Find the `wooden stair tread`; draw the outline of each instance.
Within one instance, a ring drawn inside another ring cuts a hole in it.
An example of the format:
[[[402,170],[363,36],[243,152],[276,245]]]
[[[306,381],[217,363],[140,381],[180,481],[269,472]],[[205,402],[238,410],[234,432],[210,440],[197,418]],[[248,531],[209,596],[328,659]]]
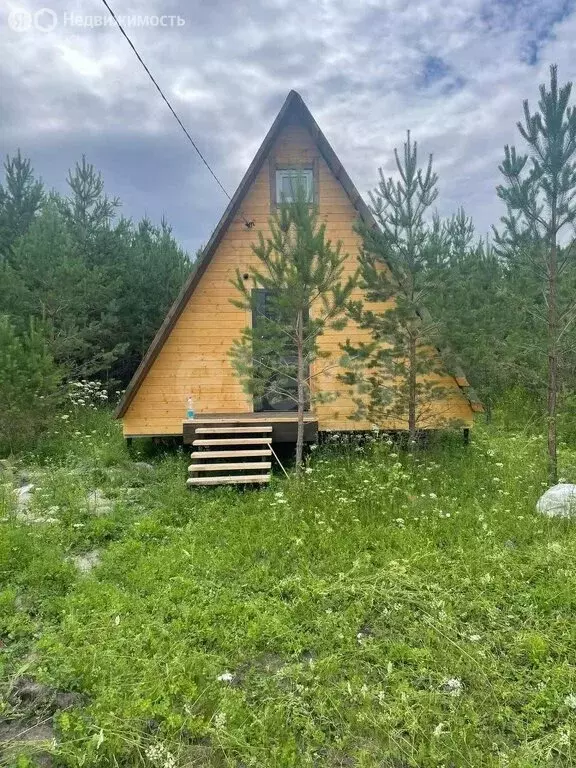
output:
[[[259,427],[257,426],[235,427],[200,427],[195,430],[195,434],[231,434],[264,433],[270,433],[274,430],[272,426],[267,425]]]
[[[258,483],[266,483],[270,481],[270,474],[264,475],[247,475],[225,476],[211,477],[189,478],[187,481],[187,485],[208,485],[231,484]]]
[[[226,463],[203,464],[199,463],[195,464],[191,464],[187,469],[191,472],[198,472],[213,471],[217,472],[235,470],[244,470],[248,471],[257,470],[267,470],[271,469],[271,462],[224,462]]]
[[[193,446],[214,446],[237,445],[269,445],[272,439],[268,437],[258,438],[240,438],[225,438],[203,439],[193,441]]]
[[[250,457],[258,457],[271,456],[273,452],[269,449],[226,450],[222,451],[195,451],[191,453],[191,458],[194,459],[233,458]]]

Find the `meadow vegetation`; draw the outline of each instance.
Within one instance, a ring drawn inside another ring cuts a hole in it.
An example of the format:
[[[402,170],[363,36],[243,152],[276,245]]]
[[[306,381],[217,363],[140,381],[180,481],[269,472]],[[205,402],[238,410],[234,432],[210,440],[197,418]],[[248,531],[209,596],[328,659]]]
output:
[[[336,437],[310,452],[303,474],[286,479],[278,472],[270,488],[240,492],[234,489],[185,490],[187,454],[174,450],[152,453],[146,443],[128,450],[107,410],[75,405],[32,453],[2,463],[0,508],[1,766],[419,766],[573,766],[576,699],[574,610],[576,606],[576,529],[572,521],[540,517],[534,506],[547,481],[541,434],[505,428],[502,420],[476,430],[468,448],[454,435],[408,456],[383,436],[352,444]],[[561,473],[576,478],[576,449],[561,445]],[[34,483],[27,506],[18,505],[17,485]]]

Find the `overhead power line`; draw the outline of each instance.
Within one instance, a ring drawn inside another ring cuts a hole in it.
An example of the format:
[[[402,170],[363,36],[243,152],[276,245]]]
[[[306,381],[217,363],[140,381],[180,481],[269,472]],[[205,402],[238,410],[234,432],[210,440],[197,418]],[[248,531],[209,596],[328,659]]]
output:
[[[114,20],[120,31],[130,46],[152,82],[196,152],[220,188],[230,201],[231,197],[192,138],[190,134],[184,125],[157,82],[134,45],[106,0],[101,0]]]

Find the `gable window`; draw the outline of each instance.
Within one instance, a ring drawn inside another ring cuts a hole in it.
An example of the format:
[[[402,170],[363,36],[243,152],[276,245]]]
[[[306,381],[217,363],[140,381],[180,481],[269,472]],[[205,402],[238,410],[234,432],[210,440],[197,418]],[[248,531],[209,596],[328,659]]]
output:
[[[314,180],[314,174],[313,169],[286,168],[286,169],[276,169],[276,203],[279,204],[283,202],[289,203],[295,200],[298,187],[301,186],[305,192],[308,201],[312,203],[315,199]]]

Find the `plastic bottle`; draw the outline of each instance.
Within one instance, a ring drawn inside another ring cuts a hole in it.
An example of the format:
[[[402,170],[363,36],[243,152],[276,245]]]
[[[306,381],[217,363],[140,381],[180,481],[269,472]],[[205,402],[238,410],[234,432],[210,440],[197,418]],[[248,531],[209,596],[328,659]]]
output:
[[[186,418],[190,420],[194,419],[195,415],[193,400],[192,396],[189,396],[187,400],[187,405]]]

